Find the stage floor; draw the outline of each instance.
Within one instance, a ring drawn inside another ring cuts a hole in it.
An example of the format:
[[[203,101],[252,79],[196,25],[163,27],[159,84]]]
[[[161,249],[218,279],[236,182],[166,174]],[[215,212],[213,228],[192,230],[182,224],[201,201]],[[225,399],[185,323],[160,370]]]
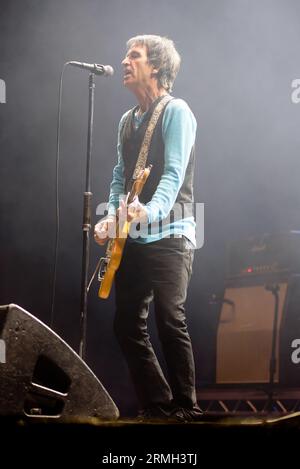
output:
[[[204,416],[202,421],[189,424],[166,424],[162,422],[152,422],[141,424],[129,419],[119,420],[115,422],[106,422],[95,419],[87,421],[80,420],[61,423],[48,419],[39,419],[32,422],[4,416],[0,420],[1,442],[1,456],[12,463],[29,463],[31,467],[46,467],[50,464],[54,467],[72,467],[80,463],[84,467],[95,467],[120,464],[125,467],[147,467],[152,464],[183,464],[196,467],[206,467],[218,463],[230,463],[231,467],[239,467],[246,462],[251,462],[261,468],[262,461],[270,464],[272,458],[277,461],[277,457],[284,457],[287,464],[298,445],[300,434],[300,412],[276,418],[272,415],[263,417],[247,416]]]

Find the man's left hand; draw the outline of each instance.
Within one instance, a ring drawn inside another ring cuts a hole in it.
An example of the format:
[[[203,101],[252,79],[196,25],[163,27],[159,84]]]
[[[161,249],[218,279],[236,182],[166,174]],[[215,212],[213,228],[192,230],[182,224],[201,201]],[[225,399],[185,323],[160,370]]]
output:
[[[132,221],[140,223],[148,223],[148,214],[146,209],[144,205],[139,202],[138,196],[137,195],[131,204],[127,205],[126,205],[125,201],[121,200],[120,205],[118,209],[118,217],[125,220],[127,219],[128,222],[132,222]]]

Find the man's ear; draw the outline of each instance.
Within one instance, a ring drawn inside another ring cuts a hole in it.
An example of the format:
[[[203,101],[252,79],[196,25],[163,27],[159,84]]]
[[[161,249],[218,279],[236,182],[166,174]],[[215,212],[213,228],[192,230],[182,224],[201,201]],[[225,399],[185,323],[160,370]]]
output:
[[[152,70],[152,71],[151,75],[154,76],[158,75],[159,69],[155,68]]]

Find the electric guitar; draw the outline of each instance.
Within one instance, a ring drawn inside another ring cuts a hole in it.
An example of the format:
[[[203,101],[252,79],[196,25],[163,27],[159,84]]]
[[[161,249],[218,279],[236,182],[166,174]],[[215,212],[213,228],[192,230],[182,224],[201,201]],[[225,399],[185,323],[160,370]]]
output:
[[[116,237],[109,239],[105,256],[100,259],[99,264],[98,279],[100,282],[100,286],[98,296],[103,299],[107,299],[110,293],[115,274],[120,265],[124,248],[130,229],[131,222],[125,220],[122,224],[117,216],[116,221]],[[141,171],[137,178],[133,182],[132,187],[127,197],[126,202],[127,206],[133,202],[134,198],[140,194],[149,176],[152,167],[150,164],[148,167]]]

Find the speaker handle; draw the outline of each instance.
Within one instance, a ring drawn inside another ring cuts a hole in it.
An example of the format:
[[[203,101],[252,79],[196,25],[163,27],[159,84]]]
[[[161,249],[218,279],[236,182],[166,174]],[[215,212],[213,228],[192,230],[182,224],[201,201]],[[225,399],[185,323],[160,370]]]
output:
[[[210,305],[211,304],[217,304],[221,305],[225,303],[231,306],[231,317],[228,319],[219,320],[220,323],[228,323],[234,320],[235,319],[236,311],[235,302],[229,299],[225,298],[219,299],[217,295],[215,294],[214,293],[211,297]]]

